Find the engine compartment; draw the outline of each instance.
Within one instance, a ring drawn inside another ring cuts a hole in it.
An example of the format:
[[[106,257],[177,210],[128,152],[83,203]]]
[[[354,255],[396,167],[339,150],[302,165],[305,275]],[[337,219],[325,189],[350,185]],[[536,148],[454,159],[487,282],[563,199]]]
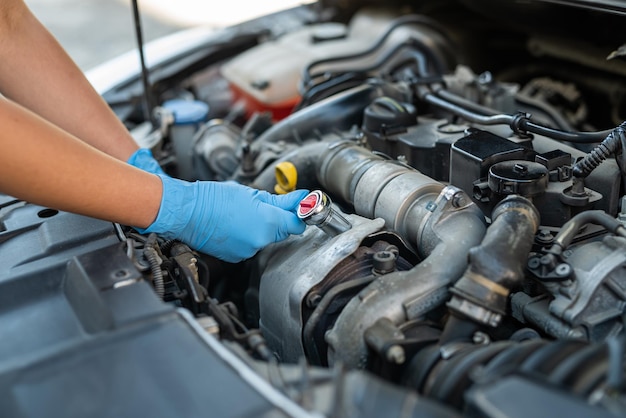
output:
[[[235,368],[248,368],[296,406],[254,406],[283,415],[397,416],[621,416],[625,413],[626,213],[623,148],[626,137],[626,69],[618,35],[624,16],[596,5],[594,11],[548,2],[445,2],[402,3],[384,9],[320,2],[227,29],[205,45],[152,69],[153,121],[144,118],[136,78],[102,94],[142,145],[150,147],[168,174],[190,180],[235,181],[280,194],[296,189],[317,190],[314,201],[324,201],[324,217],[311,223],[303,234],[265,248],[249,261],[232,265],[195,252],[182,243],[141,235],[129,228],[90,220],[4,198],[0,203],[0,257],[9,268],[0,279],[1,287],[16,286],[25,301],[45,300],[43,312],[78,312],[79,325],[50,333],[52,346],[87,340],[81,334],[102,335],[119,327],[109,310],[110,299],[141,285],[141,298],[127,296],[113,306],[131,306],[129,317],[151,317],[147,327],[155,332],[159,319],[183,315],[185,324],[238,356]],[[40,276],[44,275],[67,303],[25,296]],[[43,342],[36,338],[6,353],[8,357]],[[162,334],[160,344],[174,344],[175,332]],[[183,347],[168,361],[185,363]],[[242,410],[229,410],[224,400],[223,415],[241,416]],[[33,318],[26,326],[35,329],[42,324]],[[12,366],[3,373],[10,383]],[[190,118],[189,107],[201,111]],[[48,243],[34,251],[34,242]]]

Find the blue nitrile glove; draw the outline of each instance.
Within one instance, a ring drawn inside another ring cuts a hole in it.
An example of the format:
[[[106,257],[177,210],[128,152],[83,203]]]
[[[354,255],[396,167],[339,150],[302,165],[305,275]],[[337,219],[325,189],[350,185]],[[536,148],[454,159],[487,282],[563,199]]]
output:
[[[309,193],[304,189],[284,195],[275,195],[231,182],[188,182],[160,175],[163,186],[161,204],[156,220],[145,230],[137,229],[142,233],[154,232],[167,239],[179,239],[198,251],[209,254],[228,262],[236,262],[251,257],[268,244],[283,240],[291,234],[302,234],[306,224],[295,215],[295,210],[300,201]]]
[[[127,161],[127,163],[141,169],[145,171],[153,174],[166,175],[162,169],[159,164],[153,156],[150,150],[145,148],[140,148],[131,155]]]

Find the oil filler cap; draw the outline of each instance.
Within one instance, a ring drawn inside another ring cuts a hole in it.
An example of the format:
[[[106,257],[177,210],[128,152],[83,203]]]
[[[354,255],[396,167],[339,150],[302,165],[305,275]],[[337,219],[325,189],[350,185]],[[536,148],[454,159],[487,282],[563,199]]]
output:
[[[330,235],[335,236],[352,228],[351,223],[336,210],[332,206],[332,202],[329,196],[325,193],[319,190],[315,190],[302,199],[299,204],[297,210],[297,216],[301,219],[308,225],[315,225]]]
[[[304,199],[300,202],[299,207],[299,217],[305,217],[309,215],[316,209],[319,198],[316,193],[311,193]]]

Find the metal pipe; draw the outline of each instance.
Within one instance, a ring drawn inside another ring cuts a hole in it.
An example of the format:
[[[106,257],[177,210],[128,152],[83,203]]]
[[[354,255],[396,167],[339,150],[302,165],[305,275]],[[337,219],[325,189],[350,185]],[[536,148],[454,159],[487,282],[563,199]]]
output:
[[[449,297],[448,287],[461,276],[467,265],[467,255],[470,249],[479,243],[486,230],[482,221],[471,209],[466,211],[460,211],[429,226],[430,234],[439,240],[426,259],[409,271],[391,273],[380,277],[369,285],[347,304],[339,316],[333,327],[326,335],[326,341],[329,345],[329,363],[333,364],[340,361],[348,367],[364,368],[368,360],[368,351],[364,337],[365,332],[381,318],[386,318],[396,325],[420,317],[444,303]]]
[[[560,247],[559,249],[552,247],[559,252],[568,247],[571,243],[573,239],[578,233],[583,226],[590,223],[603,226],[609,231],[626,239],[626,228],[618,221],[603,211],[598,210],[582,212],[571,219],[565,224],[563,226],[555,238],[553,246]]]
[[[385,317],[396,325],[419,316],[444,303],[448,296],[448,288],[466,269],[468,251],[480,242],[485,232],[484,215],[462,191],[450,186],[446,187],[411,168],[393,161],[385,160],[354,144],[344,142],[330,145],[320,161],[318,168],[318,179],[325,189],[346,201],[353,203],[357,214],[367,217],[384,219],[388,228],[396,230],[410,242],[425,259],[410,271],[390,273],[377,279],[350,301],[339,316],[333,328],[327,333],[326,340],[329,345],[329,362],[341,361],[351,367],[364,367],[367,361],[367,349],[364,337],[365,331],[380,319]]]
[[[313,142],[304,145],[286,154],[271,164],[259,174],[251,185],[254,188],[273,192],[276,181],[276,166],[281,163],[288,162],[295,166],[298,178],[296,188],[312,190],[319,186],[316,179],[316,172],[319,159],[328,147],[328,143],[322,142]]]

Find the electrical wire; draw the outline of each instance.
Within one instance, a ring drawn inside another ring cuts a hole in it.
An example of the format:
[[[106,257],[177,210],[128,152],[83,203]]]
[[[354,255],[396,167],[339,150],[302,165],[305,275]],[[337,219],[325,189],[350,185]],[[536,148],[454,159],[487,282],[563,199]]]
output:
[[[575,143],[592,143],[599,142],[606,138],[613,130],[608,130],[593,132],[568,132],[543,126],[530,121],[531,115],[523,113],[514,115],[498,113],[494,110],[485,107],[472,102],[462,97],[456,95],[448,91],[438,90],[433,93],[424,91],[418,93],[421,99],[430,104],[439,108],[447,111],[470,122],[485,125],[508,125],[517,134],[524,135],[530,133],[538,134],[549,137],[553,139]]]

